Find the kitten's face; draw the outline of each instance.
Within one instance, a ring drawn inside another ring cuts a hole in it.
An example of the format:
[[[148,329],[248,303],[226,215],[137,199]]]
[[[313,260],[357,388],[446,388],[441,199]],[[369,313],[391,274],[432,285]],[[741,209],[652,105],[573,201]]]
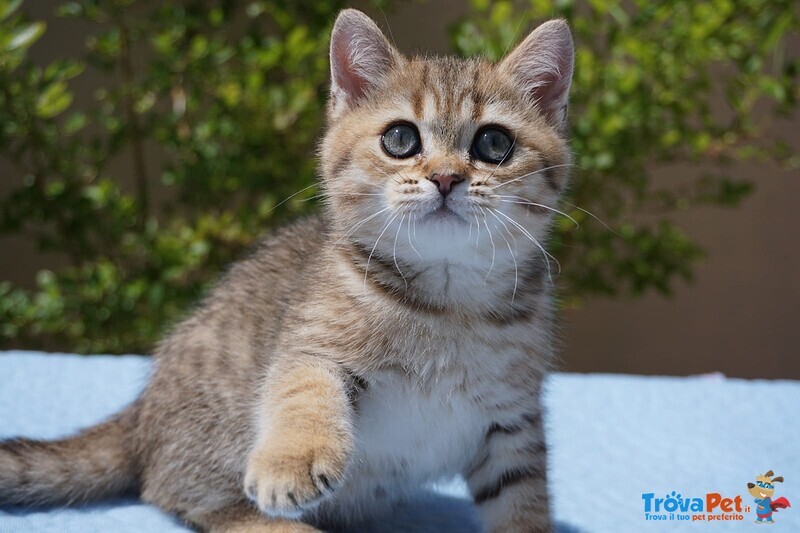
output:
[[[336,65],[331,110],[331,124],[323,144],[322,155],[326,191],[337,228],[351,240],[377,254],[405,263],[445,261],[465,265],[508,265],[535,252],[539,254],[560,193],[566,185],[569,150],[560,132],[566,100],[563,85],[555,96],[540,92],[539,98],[518,74],[521,63],[531,51],[516,51],[501,64],[451,58],[403,58],[372,28],[366,28],[379,44],[386,47],[386,54],[360,70],[349,54],[339,72],[355,71],[355,81],[345,75],[337,87]],[[379,68],[374,80],[365,74],[364,68]],[[332,61],[337,60],[336,28],[332,45]],[[363,46],[365,34],[349,30]],[[379,45],[367,48],[374,54]]]

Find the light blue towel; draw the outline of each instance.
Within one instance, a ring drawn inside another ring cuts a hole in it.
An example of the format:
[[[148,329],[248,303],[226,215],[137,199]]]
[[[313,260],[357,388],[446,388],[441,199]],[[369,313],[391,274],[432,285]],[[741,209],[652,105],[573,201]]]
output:
[[[760,526],[775,531],[800,531],[800,423],[797,411],[800,406],[800,383],[788,381],[748,381],[709,377],[681,378],[556,374],[547,382],[546,393],[552,508],[560,532],[749,531]],[[57,438],[105,418],[132,400],[146,381],[149,361],[137,356],[84,358],[70,355],[9,352],[0,354],[0,438],[22,435],[41,438]],[[176,520],[134,500],[120,500],[71,509],[30,510],[15,508],[0,509],[0,531],[81,532],[171,532],[184,530]],[[689,499],[716,492],[732,498],[740,494],[745,505],[753,505],[745,485],[770,468],[786,480],[776,486],[775,498],[785,496],[796,506],[774,514],[776,525],[756,526],[754,508],[739,522],[697,523],[645,521],[642,494],[651,493],[660,499],[674,491]],[[475,512],[460,482],[452,482],[403,507],[377,524],[365,525],[366,531],[477,531]]]

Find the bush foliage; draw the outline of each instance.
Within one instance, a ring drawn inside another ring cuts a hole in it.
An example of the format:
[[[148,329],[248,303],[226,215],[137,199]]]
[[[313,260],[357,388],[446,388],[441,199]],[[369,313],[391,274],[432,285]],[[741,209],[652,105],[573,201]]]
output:
[[[28,49],[47,31],[44,24],[24,16],[20,0],[0,0],[0,156],[14,168],[11,191],[0,200],[0,233],[33,238],[40,249],[65,256],[67,267],[37,272],[34,290],[0,282],[0,344],[91,352],[146,352],[160,333],[194,302],[223,267],[240,256],[267,228],[314,207],[315,141],[321,129],[327,80],[327,39],[333,15],[346,2],[333,0],[135,2],[131,0],[76,0],[58,6],[58,15],[90,26],[81,57],[66,57],[45,65],[31,60]],[[793,167],[798,164],[782,143],[764,141],[771,116],[791,114],[797,102],[797,65],[785,57],[785,35],[800,28],[795,2],[744,0],[601,1],[533,0],[525,3],[473,0],[471,15],[452,29],[454,52],[498,58],[525,29],[546,18],[560,15],[571,21],[578,47],[571,113],[576,157],[575,186],[563,209],[582,224],[578,229],[564,216],[553,242],[564,268],[560,284],[568,303],[589,295],[640,294],[650,288],[667,293],[680,278],[689,278],[701,250],[667,218],[672,211],[700,205],[736,206],[753,188],[726,175],[732,161],[750,160]],[[696,165],[703,170],[667,183],[653,179],[653,167],[677,162]],[[76,85],[89,73],[102,81],[83,102],[76,98]],[[600,215],[615,231],[592,219],[584,209]]]

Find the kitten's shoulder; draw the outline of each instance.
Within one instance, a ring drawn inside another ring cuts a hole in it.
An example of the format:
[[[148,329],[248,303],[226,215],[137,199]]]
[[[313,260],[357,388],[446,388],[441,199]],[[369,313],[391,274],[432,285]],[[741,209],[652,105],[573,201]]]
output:
[[[328,235],[328,226],[325,219],[322,215],[317,214],[301,218],[271,231],[268,235],[261,239],[249,258],[249,260],[272,262],[299,257],[307,259],[314,255],[323,247]]]
[[[296,220],[272,231],[262,239],[245,258],[233,264],[224,278],[222,286],[239,283],[249,284],[254,282],[260,285],[274,283],[281,285],[293,285],[313,263],[323,248],[328,237],[327,224],[321,215],[313,215]]]
[[[314,267],[328,237],[324,219],[319,216],[310,216],[298,220],[272,231],[244,258],[233,264],[195,309],[173,328],[160,344],[157,352],[170,352],[170,346],[177,347],[196,338],[219,337],[235,332],[242,339],[274,335],[282,318],[291,307],[304,300],[307,286],[306,279]]]

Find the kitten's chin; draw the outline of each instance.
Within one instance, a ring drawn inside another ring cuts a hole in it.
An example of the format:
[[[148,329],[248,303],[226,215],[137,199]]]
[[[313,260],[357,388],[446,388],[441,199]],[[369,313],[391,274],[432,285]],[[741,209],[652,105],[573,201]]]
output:
[[[412,241],[423,260],[435,262],[443,260],[461,262],[471,262],[475,254],[475,228],[460,213],[448,208],[443,208],[432,211],[416,220]]]

